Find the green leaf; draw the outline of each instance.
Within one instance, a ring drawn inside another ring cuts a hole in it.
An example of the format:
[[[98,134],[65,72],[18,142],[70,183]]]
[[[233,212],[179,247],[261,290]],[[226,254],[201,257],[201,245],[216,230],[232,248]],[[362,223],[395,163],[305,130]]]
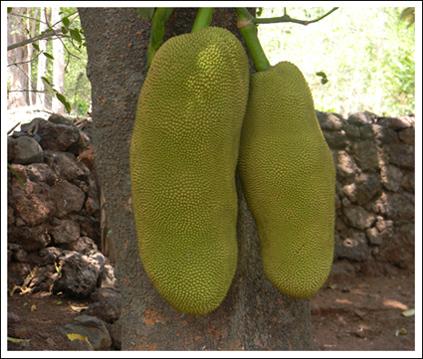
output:
[[[46,77],[42,76],[41,79],[46,83],[50,85],[51,85],[51,83]]]
[[[68,29],[66,27],[62,26],[61,29],[62,33],[64,34],[68,33]]]
[[[12,7],[8,7],[7,9],[7,13],[11,13],[13,9]]]
[[[256,16],[259,17],[261,16],[263,11],[263,7],[258,7],[256,10]]]
[[[139,17],[144,20],[151,20],[153,16],[155,8],[137,8],[137,10],[136,10]]]
[[[70,104],[67,100],[64,95],[59,93],[60,92],[56,92],[56,96],[59,101],[63,104],[68,114],[71,110],[71,106]]]
[[[54,58],[50,53],[44,52],[43,51],[44,56],[52,60],[54,60]]]
[[[69,27],[70,23],[70,21],[68,17],[64,17],[62,18],[62,22],[64,26],[65,27]]]
[[[409,26],[415,23],[415,8],[413,7],[406,7],[402,12],[400,16],[400,20],[403,21],[408,22],[409,24]]]
[[[78,29],[69,29],[70,33],[72,39],[80,43],[81,41],[82,43],[82,38]]]
[[[37,51],[40,51],[39,46],[38,44],[34,43],[32,43],[33,48]]]
[[[320,77],[321,77],[321,84],[323,84],[323,85],[327,83],[329,82],[327,81],[329,81],[325,72],[321,71],[317,72],[316,71],[316,75]]]

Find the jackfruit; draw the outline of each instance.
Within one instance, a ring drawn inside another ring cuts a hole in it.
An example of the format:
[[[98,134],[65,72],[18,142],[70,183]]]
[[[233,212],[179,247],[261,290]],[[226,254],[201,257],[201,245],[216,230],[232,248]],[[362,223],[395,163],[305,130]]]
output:
[[[197,315],[206,314],[218,307],[226,295],[234,275],[237,259],[236,225],[237,215],[237,200],[235,180],[235,171],[238,157],[241,128],[247,105],[249,82],[249,68],[247,55],[237,38],[226,29],[209,27],[196,32],[173,37],[163,44],[154,57],[140,94],[130,148],[130,161],[133,207],[141,260],[147,274],[162,297],[178,311]]]
[[[283,293],[296,298],[308,298],[315,294],[325,281],[330,271],[334,247],[334,225],[335,171],[331,153],[326,143],[316,118],[312,96],[303,75],[294,64],[283,62],[264,71],[253,74],[250,80],[250,93],[242,132],[240,154],[240,174],[248,205],[256,221],[260,240],[264,271],[269,280]]]

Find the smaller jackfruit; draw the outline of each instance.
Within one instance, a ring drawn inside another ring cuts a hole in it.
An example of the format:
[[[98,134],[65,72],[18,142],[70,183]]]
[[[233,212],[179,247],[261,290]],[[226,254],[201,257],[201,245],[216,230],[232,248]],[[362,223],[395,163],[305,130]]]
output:
[[[312,97],[304,77],[296,66],[287,62],[283,62],[267,70],[253,74],[250,81],[250,94],[242,132],[240,154],[240,173],[248,204],[257,223],[265,274],[269,279],[282,293],[299,298],[308,298],[317,292],[328,276],[332,263],[334,244],[334,221],[335,171],[331,153],[326,143],[316,118]]]
[[[246,108],[249,76],[248,59],[242,46],[233,34],[223,28],[206,28],[193,33],[173,37],[163,44],[154,57],[140,95],[130,150],[130,159],[133,205],[141,259],[145,270],[158,292],[177,310],[193,314],[206,314],[217,308],[223,300],[228,290],[235,272],[237,260],[236,225],[237,215],[237,199],[235,181],[235,170],[238,156],[241,127]]]

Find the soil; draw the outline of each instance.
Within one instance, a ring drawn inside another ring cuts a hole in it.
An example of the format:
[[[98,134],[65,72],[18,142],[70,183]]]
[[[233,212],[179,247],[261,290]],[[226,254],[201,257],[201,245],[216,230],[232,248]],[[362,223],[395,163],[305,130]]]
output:
[[[414,308],[414,275],[402,273],[391,277],[385,276],[360,276],[330,279],[326,285],[311,302],[312,312],[312,320],[315,344],[321,350],[414,350],[415,341],[415,315],[404,316],[406,310]]]
[[[414,276],[403,273],[390,277],[386,276],[382,277],[360,276],[330,278],[327,284],[312,301],[312,319],[314,338],[316,349],[323,350],[414,350],[414,315],[407,317],[402,314],[405,310],[414,308]],[[8,313],[9,317],[8,336],[13,338],[28,339],[17,343],[9,342],[9,350],[76,350],[86,349],[80,341],[71,341],[59,330],[63,325],[71,321],[73,317],[80,315],[79,311],[90,303],[86,300],[73,300],[60,296],[48,296],[42,293],[30,295],[14,294],[8,301]]]

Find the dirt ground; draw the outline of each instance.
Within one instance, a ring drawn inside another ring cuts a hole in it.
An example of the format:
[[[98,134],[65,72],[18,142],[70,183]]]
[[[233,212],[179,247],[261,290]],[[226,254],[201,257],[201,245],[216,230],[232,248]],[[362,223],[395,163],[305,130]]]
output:
[[[327,284],[312,301],[312,312],[313,332],[316,349],[325,350],[414,350],[414,315],[404,317],[404,311],[414,308],[414,277],[409,275],[401,274],[391,277],[381,277],[357,276],[346,279],[330,279]],[[8,337],[23,339],[16,342],[9,341],[9,350],[72,350],[85,349],[79,341],[70,342],[60,331],[60,327],[69,322],[87,306],[88,302],[71,300],[59,296],[25,295],[16,294],[9,298],[8,307],[9,319]]]
[[[329,280],[327,286],[321,290],[311,303],[314,340],[317,347],[322,350],[414,350],[415,330],[415,315],[406,316],[410,309],[414,309],[414,275],[399,274],[393,277],[381,277],[357,276],[346,279]]]

